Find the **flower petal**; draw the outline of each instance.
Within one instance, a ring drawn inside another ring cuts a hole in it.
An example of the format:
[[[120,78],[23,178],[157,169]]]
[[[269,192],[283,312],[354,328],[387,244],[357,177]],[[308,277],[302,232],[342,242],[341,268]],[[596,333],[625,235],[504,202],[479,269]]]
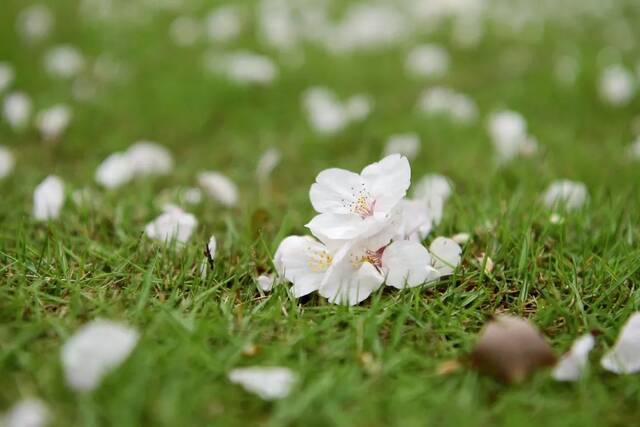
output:
[[[602,358],[601,363],[602,367],[607,370],[617,374],[628,374],[635,373],[640,371],[640,312],[636,312],[631,316],[623,327],[616,343],[612,349]]]
[[[352,206],[357,202],[357,198],[361,191],[366,190],[366,184],[363,178],[358,174],[342,169],[332,168],[320,172],[316,178],[316,182],[311,186],[310,193],[310,200],[315,210],[320,213],[353,214]]]
[[[33,215],[36,220],[43,221],[58,218],[64,202],[64,183],[59,177],[51,175],[47,177],[43,182],[36,187],[33,197]]]
[[[199,174],[198,179],[199,184],[211,198],[228,207],[234,207],[237,203],[238,197],[238,193],[236,185],[230,179],[218,172],[204,172]]]
[[[232,383],[241,385],[247,391],[255,394],[265,400],[272,400],[281,399],[287,396],[297,381],[296,376],[290,369],[282,367],[249,367],[245,368],[236,368],[229,372],[229,379]]]
[[[274,263],[279,274],[293,284],[292,291],[295,297],[300,297],[308,294],[314,291],[318,290],[328,268],[331,263],[331,256],[325,246],[309,236],[289,236],[282,241],[279,246],[274,257]]]
[[[410,185],[411,171],[409,163],[407,158],[397,154],[393,154],[383,159],[364,168],[361,174],[367,185],[368,189],[376,202],[375,207],[375,212],[390,212],[405,196]]]
[[[456,242],[448,238],[442,237],[437,237],[431,244],[428,251],[431,253],[433,260],[433,267],[443,276],[451,275],[455,269],[459,264],[461,260],[461,254],[462,250]]]
[[[129,355],[137,343],[139,336],[137,331],[119,323],[105,320],[95,320],[83,326],[66,342],[62,349],[61,356],[66,380],[69,386],[77,391],[90,391],[96,388],[107,373],[120,365]]]
[[[426,248],[418,243],[400,240],[392,243],[385,249],[382,258],[382,266],[386,276],[386,284],[399,289],[418,286],[428,281],[436,280],[440,277],[437,270],[431,266],[431,258]]]
[[[587,364],[589,355],[595,344],[595,339],[591,333],[582,336],[576,339],[568,353],[563,356],[556,365],[552,373],[553,378],[559,381],[575,381],[580,378]]]
[[[338,304],[355,305],[365,300],[376,290],[381,286],[384,281],[384,276],[371,264],[365,261],[356,271],[353,267],[348,259],[343,259],[339,265],[335,265],[327,274],[319,290],[320,295],[328,299],[330,303]]]

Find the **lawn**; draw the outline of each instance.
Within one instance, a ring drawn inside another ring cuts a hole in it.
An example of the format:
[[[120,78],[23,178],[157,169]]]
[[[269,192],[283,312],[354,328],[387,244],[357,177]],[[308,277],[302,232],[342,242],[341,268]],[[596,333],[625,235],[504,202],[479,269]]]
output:
[[[152,8],[153,2],[131,2],[131,16],[120,10],[113,19],[89,20],[86,10],[100,3],[65,0],[47,2],[56,19],[48,39],[28,44],[16,32],[16,19],[26,2],[4,0],[0,9],[0,61],[11,63],[17,72],[12,87],[30,94],[36,111],[63,101],[74,109],[70,126],[57,142],[45,142],[33,127],[19,133],[0,120],[0,144],[7,146],[17,159],[14,171],[0,182],[0,412],[23,397],[36,396],[50,407],[52,426],[285,426],[466,426],[521,425],[572,426],[635,425],[640,415],[638,376],[616,376],[599,368],[599,357],[613,344],[624,321],[640,307],[640,193],[640,167],[628,159],[627,148],[639,131],[640,96],[623,106],[608,106],[599,96],[598,81],[604,66],[617,62],[640,74],[640,8],[634,2],[614,1],[595,14],[579,12],[588,2],[568,2],[576,14],[537,10],[534,0],[520,6],[536,11],[530,24],[513,30],[500,18],[486,21],[482,38],[470,49],[452,42],[450,22],[413,32],[410,37],[377,49],[335,54],[309,41],[290,54],[267,47],[260,39],[253,19],[246,19],[240,36],[222,45],[198,39],[192,46],[177,46],[168,34],[171,22],[181,13],[202,17],[217,3],[185,2],[180,10]],[[462,263],[451,277],[403,291],[383,287],[356,307],[333,305],[315,293],[296,300],[283,283],[264,293],[255,282],[258,275],[275,271],[271,258],[283,237],[302,233],[313,212],[308,191],[318,172],[333,166],[357,171],[381,158],[389,135],[416,131],[423,143],[411,166],[413,184],[428,172],[449,176],[455,191],[445,207],[443,220],[425,240],[467,232],[472,239],[464,245]],[[445,376],[438,371],[442,363],[469,354],[484,323],[498,312],[530,318],[560,355],[577,336],[594,329],[601,332],[586,375],[576,383],[558,383],[543,370],[522,384],[510,386],[465,367]],[[142,336],[131,356],[92,393],[76,393],[66,386],[59,356],[63,344],[80,326],[96,318],[116,319],[136,328]],[[193,236],[180,251],[145,237],[145,225],[159,215],[170,188],[196,186],[199,171],[218,170],[238,184],[239,202],[231,209],[205,197],[201,204],[185,206],[200,222]],[[71,42],[91,62],[105,53],[126,66],[126,79],[96,87],[90,99],[75,99],[71,80],[51,78],[41,64],[48,47]],[[95,169],[108,155],[142,139],[154,140],[171,151],[176,166],[170,175],[137,180],[107,191],[94,181]],[[375,101],[370,116],[329,137],[317,134],[310,126],[301,104],[304,90],[319,85],[333,89],[341,98],[364,92]],[[278,66],[278,78],[266,86],[240,85],[203,70],[202,55],[207,50],[250,50],[268,55]],[[487,129],[487,116],[501,108],[520,112],[541,146],[535,155],[498,164]],[[299,381],[287,398],[267,403],[228,381],[230,369],[248,365],[285,366],[297,373]],[[477,103],[478,119],[465,126],[441,115],[426,115],[415,108],[421,91],[435,85],[451,87],[470,96]],[[555,224],[539,198],[551,182],[566,178],[586,183],[588,202]],[[404,67],[407,50],[422,42],[440,43],[451,54],[449,72],[435,80],[408,76]],[[68,197],[59,219],[39,223],[31,217],[33,189],[51,173],[63,178]],[[255,167],[268,148],[278,148],[282,159],[268,179],[256,180]],[[562,85],[556,77],[557,61],[569,54],[580,67],[574,84]],[[202,252],[211,234],[218,240],[214,269],[201,276]],[[76,206],[70,198],[74,190],[86,188],[92,193],[92,202]],[[489,274],[476,260],[485,252],[496,266]],[[336,0],[332,10],[338,16],[347,5]],[[237,2],[249,14],[255,2]]]

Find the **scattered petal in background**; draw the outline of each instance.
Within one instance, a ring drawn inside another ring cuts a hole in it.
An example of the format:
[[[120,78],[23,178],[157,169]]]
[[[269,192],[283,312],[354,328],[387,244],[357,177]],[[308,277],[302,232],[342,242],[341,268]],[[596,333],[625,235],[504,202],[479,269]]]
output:
[[[46,405],[41,400],[34,398],[27,398],[15,403],[4,415],[0,413],[0,424],[4,427],[44,427],[49,424],[50,418],[50,412]]]
[[[58,104],[40,112],[36,117],[36,125],[43,139],[47,141],[57,140],[66,129],[70,122],[72,117],[71,109],[66,105],[62,104]]]
[[[599,90],[602,100],[606,103],[613,106],[619,106],[628,104],[635,95],[636,87],[636,83],[633,74],[627,69],[621,65],[611,65],[602,72],[599,83]]]
[[[587,187],[583,183],[569,180],[558,180],[551,184],[542,196],[543,202],[548,208],[554,208],[563,207],[568,210],[573,210],[580,209],[585,203],[588,197]]]
[[[410,160],[414,159],[419,152],[421,144],[420,137],[415,133],[407,133],[401,134],[391,135],[388,139],[385,146],[384,157],[393,154],[400,154],[405,156]]]
[[[198,175],[198,183],[209,197],[228,207],[232,207],[236,205],[238,200],[238,193],[236,185],[230,179],[218,172],[212,171],[210,172],[203,172]]]
[[[570,349],[558,362],[554,368],[552,374],[553,378],[559,381],[577,381],[582,375],[588,363],[588,357],[595,344],[595,337],[590,333],[581,336],[575,340]]]
[[[273,276],[267,275],[260,275],[256,280],[261,290],[265,292],[269,292],[272,290],[274,283],[275,280]]]
[[[232,369],[229,373],[229,379],[232,383],[240,385],[247,391],[256,395],[265,400],[275,400],[284,398],[289,395],[290,391],[296,382],[296,376],[290,369],[282,367],[249,367]]]
[[[145,234],[151,239],[159,241],[166,244],[170,244],[175,241],[179,245],[183,245],[188,241],[198,224],[197,219],[192,215],[175,206],[167,206],[162,214],[153,221],[146,225],[145,230]]]
[[[11,151],[7,147],[0,145],[0,180],[10,175],[14,168],[15,164],[15,160],[13,155]]]
[[[256,176],[259,182],[263,182],[268,179],[272,172],[276,167],[280,163],[281,155],[279,150],[275,148],[270,148],[265,151],[259,160],[256,169]]]
[[[67,384],[74,390],[84,392],[92,391],[99,386],[104,376],[118,367],[126,360],[138,342],[139,335],[137,331],[121,323],[105,320],[94,320],[81,327],[74,335],[69,338],[62,348],[61,355],[62,364]]]
[[[33,218],[39,221],[45,221],[51,219],[55,219],[59,217],[65,198],[63,181],[59,177],[51,175],[47,177],[44,181],[37,186],[33,195]]]
[[[621,331],[615,344],[608,353],[605,354],[600,363],[604,369],[617,374],[630,374],[640,372],[640,313],[636,312],[626,322]]]
[[[22,130],[28,125],[33,108],[31,99],[24,92],[12,92],[5,97],[3,105],[3,114],[5,119],[14,130]]]
[[[450,61],[449,55],[446,49],[439,45],[431,44],[425,44],[413,48],[408,54],[405,66],[409,73],[421,77],[427,77],[434,78],[441,77],[448,72]]]

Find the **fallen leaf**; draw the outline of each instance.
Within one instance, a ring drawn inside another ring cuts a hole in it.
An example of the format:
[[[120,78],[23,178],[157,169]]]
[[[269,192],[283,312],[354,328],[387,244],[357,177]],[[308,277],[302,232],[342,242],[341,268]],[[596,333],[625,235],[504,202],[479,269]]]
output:
[[[555,365],[556,358],[551,348],[546,342],[537,328],[527,320],[511,316],[500,316],[485,325],[481,332],[480,337],[471,355],[471,362],[480,371],[494,376],[509,384],[519,383],[525,380],[529,374],[541,367]]]

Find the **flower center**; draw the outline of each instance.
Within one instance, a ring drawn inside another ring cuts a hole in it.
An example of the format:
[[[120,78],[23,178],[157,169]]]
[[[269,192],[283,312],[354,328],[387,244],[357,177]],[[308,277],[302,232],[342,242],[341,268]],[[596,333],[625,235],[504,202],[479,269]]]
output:
[[[309,255],[308,265],[310,270],[315,273],[320,273],[326,271],[332,263],[333,259],[331,255],[326,251],[313,251],[309,248],[310,257]]]

